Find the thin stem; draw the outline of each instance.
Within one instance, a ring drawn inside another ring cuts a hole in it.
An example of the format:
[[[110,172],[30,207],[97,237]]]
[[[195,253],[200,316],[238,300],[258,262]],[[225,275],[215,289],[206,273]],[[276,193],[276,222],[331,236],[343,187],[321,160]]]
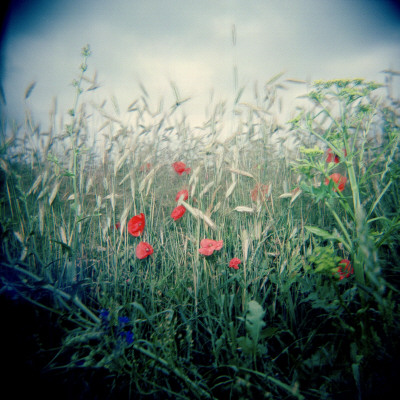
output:
[[[325,201],[325,204],[332,214],[342,231],[345,236],[346,240],[343,244],[349,252],[352,252],[352,241],[349,234],[348,233],[341,220],[335,211],[329,203],[330,202]]]

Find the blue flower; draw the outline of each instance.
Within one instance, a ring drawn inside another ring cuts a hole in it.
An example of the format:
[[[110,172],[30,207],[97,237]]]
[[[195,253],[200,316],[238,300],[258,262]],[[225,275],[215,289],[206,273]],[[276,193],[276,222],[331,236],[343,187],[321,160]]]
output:
[[[105,309],[101,309],[99,315],[100,313],[100,321],[101,319],[100,327],[103,332],[109,331],[110,329],[110,313],[109,311]]]
[[[134,340],[134,336],[132,331],[127,331],[125,336],[126,340],[126,341],[128,344],[132,344]]]
[[[134,335],[132,331],[124,331],[120,332],[120,338],[125,338],[126,343],[128,344],[132,344],[134,341]]]
[[[130,321],[128,317],[118,317],[118,319],[119,323],[123,326],[128,323],[130,322],[128,321]]]
[[[104,321],[109,319],[109,314],[110,314],[108,310],[104,309],[101,309],[100,312],[100,316],[101,320],[103,320]]]

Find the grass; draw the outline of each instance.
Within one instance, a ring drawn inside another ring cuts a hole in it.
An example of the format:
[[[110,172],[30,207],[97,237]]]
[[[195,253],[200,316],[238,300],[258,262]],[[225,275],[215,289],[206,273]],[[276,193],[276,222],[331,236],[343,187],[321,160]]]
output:
[[[230,117],[231,135],[223,135],[226,105],[218,104],[200,129],[189,126],[178,102],[171,108],[153,107],[146,91],[128,107],[133,123],[123,124],[116,99],[110,107],[90,103],[90,91],[97,85],[87,76],[89,47],[84,47],[79,75],[73,84],[76,95],[66,123],[56,124],[56,115],[51,116],[50,132],[42,132],[28,110],[22,126],[2,119],[1,144],[1,298],[7,312],[4,326],[10,346],[9,382],[26,382],[26,388],[67,398],[172,398],[369,399],[394,391],[400,351],[399,300],[399,123],[398,102],[384,92],[380,85],[360,79],[315,82],[305,97],[309,100],[284,127],[272,122],[278,90],[294,80],[282,81],[282,74],[266,83],[264,96],[256,94],[253,103],[239,103],[244,88],[239,88]],[[138,238],[128,232],[128,220],[141,213],[145,215],[146,225]],[[198,252],[202,239],[223,240],[223,247],[207,256]],[[296,157],[285,157],[276,133],[284,134],[297,145],[290,150]],[[140,260],[135,252],[139,242],[149,243],[155,252]],[[174,222],[170,214],[177,205],[184,205],[186,213]],[[171,166],[179,160],[192,170],[179,175]],[[334,179],[332,173],[347,178],[343,189]],[[240,258],[239,269],[228,268],[231,258]],[[177,192],[186,188],[189,199],[175,199]],[[326,149],[331,149],[338,162],[327,162]],[[349,260],[352,266],[346,271],[342,260]],[[24,93],[28,100],[34,86]],[[26,337],[36,338],[28,347]],[[18,322],[11,322],[17,312]]]

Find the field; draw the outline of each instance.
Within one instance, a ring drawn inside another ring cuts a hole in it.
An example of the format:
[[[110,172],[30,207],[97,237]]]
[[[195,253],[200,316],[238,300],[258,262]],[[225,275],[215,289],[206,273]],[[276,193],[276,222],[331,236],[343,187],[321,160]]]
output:
[[[2,118],[0,152],[1,201],[0,218],[1,251],[0,280],[5,375],[3,390],[10,389],[14,398],[27,393],[70,399],[371,399],[395,393],[400,365],[400,268],[399,103],[390,93],[399,73],[386,71],[384,85],[356,78],[314,82],[305,93],[303,108],[296,109],[295,117],[282,126],[274,120],[280,91],[287,85],[302,85],[279,74],[254,93],[254,102],[240,102],[243,90],[239,88],[230,111],[224,103],[214,105],[202,127],[190,127],[182,110],[185,101],[177,97],[172,106],[153,106],[145,87],[128,109],[132,123],[125,125],[116,99],[99,105],[89,101],[96,84],[88,67],[90,48],[82,49],[82,63],[73,84],[75,93],[70,112],[60,122],[52,112],[50,130],[44,133],[28,110],[21,124]],[[25,92],[27,102],[34,85]]]

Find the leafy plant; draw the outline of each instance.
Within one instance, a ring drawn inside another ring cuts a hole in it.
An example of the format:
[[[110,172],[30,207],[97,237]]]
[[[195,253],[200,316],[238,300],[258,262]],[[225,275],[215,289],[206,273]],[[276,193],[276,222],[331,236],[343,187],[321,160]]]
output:
[[[42,132],[28,111],[23,129],[5,122],[1,125],[0,158],[2,190],[0,200],[1,295],[45,311],[30,328],[48,325],[50,331],[63,333],[49,349],[41,341],[40,357],[46,358],[45,364],[83,395],[96,390],[95,376],[100,376],[111,397],[203,399],[209,398],[332,399],[361,397],[372,388],[365,382],[380,378],[387,388],[396,381],[373,368],[378,360],[396,367],[395,355],[399,353],[399,262],[399,193],[398,176],[399,115],[394,99],[374,96],[380,85],[360,79],[315,82],[308,96],[313,107],[304,106],[286,130],[269,120],[269,115],[280,110],[275,102],[282,87],[280,73],[261,88],[255,87],[254,101],[246,101],[246,89],[237,87],[232,113],[227,113],[227,103],[210,104],[206,122],[195,131],[186,120],[185,105],[175,84],[168,99],[156,102],[141,83],[138,96],[127,108],[130,123],[124,123],[123,110],[116,98],[96,104],[90,96],[97,86],[97,74],[90,78],[87,62],[91,48],[84,46],[79,76],[73,83],[75,98],[66,124],[57,125],[52,114],[51,132]],[[231,135],[224,135],[227,122],[234,128]],[[293,152],[298,159],[290,169]],[[291,146],[282,138],[289,133]]]
[[[248,302],[247,307],[245,318],[239,317],[238,318],[244,321],[247,334],[248,335],[237,338],[237,341],[240,347],[245,353],[254,355],[254,357],[256,353],[261,353],[265,352],[265,348],[262,347],[259,343],[261,337],[261,333],[263,328],[266,324],[263,320],[265,312],[260,304],[256,300],[252,300]]]

